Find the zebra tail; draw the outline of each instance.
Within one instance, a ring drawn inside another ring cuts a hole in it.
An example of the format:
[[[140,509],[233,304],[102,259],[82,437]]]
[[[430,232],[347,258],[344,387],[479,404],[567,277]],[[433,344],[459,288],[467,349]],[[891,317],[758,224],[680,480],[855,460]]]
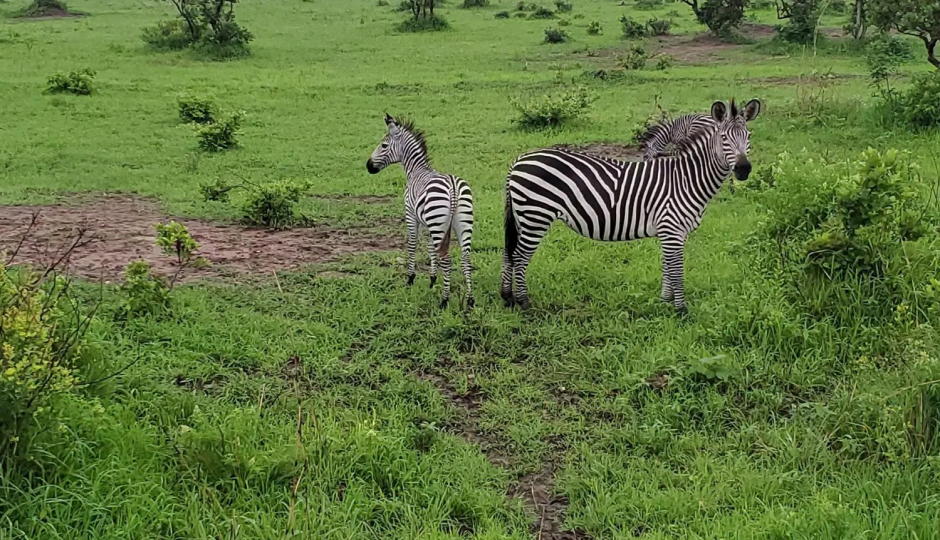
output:
[[[507,181],[506,191],[505,212],[504,218],[505,238],[504,250],[509,263],[513,264],[513,255],[516,249],[518,242],[518,229],[515,221],[511,198],[509,192],[509,186]]]
[[[457,214],[459,199],[459,182],[455,181],[453,188],[451,191],[450,206],[450,215],[445,230],[445,234],[438,249],[438,257],[444,257],[449,251],[454,223],[458,218]]]

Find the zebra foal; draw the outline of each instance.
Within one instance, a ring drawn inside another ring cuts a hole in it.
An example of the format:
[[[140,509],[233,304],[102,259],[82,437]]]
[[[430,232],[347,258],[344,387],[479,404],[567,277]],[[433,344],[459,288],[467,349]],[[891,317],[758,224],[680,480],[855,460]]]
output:
[[[407,285],[412,285],[415,278],[415,258],[419,228],[426,228],[429,232],[428,250],[430,262],[430,285],[432,289],[437,279],[437,266],[439,261],[443,276],[442,308],[448,304],[451,287],[451,262],[449,250],[453,231],[461,250],[461,266],[466,282],[466,305],[468,309],[474,306],[471,278],[471,240],[473,225],[472,195],[468,184],[458,177],[437,172],[430,165],[424,134],[415,128],[411,121],[395,118],[386,114],[385,119],[387,134],[373,152],[366,165],[369,174],[376,174],[389,165],[395,163],[401,163],[405,171],[407,182],[405,192],[405,218],[408,230],[407,245]]]
[[[750,147],[747,123],[758,116],[761,106],[759,100],[752,100],[740,111],[733,99],[728,108],[722,101],[713,103],[710,116],[717,126],[715,130],[699,130],[681,142],[679,155],[642,162],[626,162],[555,149],[538,150],[520,156],[509,171],[506,189],[505,226],[501,294],[507,306],[516,303],[526,310],[530,305],[526,281],[527,267],[540,242],[555,220],[560,220],[580,235],[603,241],[625,241],[655,236],[660,239],[663,257],[662,299],[672,302],[679,312],[686,312],[683,283],[683,250],[687,236],[699,226],[706,206],[731,171],[739,179],[746,180],[752,170],[748,155]]]
[[[696,113],[690,113],[670,119],[665,119],[649,127],[638,139],[643,151],[643,160],[648,161],[660,157],[666,157],[674,154],[666,152],[667,147],[671,144],[678,147],[681,143],[701,130],[711,130],[718,127],[710,114]]]

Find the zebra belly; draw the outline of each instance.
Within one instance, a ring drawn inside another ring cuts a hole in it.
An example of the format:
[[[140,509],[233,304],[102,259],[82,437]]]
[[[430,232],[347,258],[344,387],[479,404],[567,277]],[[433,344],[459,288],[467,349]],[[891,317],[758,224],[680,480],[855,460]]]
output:
[[[657,236],[657,229],[653,223],[643,224],[636,230],[628,229],[612,230],[608,236],[601,234],[590,235],[587,231],[582,230],[566,216],[559,216],[559,220],[563,222],[566,226],[575,232],[584,237],[599,241],[612,242],[629,241],[653,237]]]

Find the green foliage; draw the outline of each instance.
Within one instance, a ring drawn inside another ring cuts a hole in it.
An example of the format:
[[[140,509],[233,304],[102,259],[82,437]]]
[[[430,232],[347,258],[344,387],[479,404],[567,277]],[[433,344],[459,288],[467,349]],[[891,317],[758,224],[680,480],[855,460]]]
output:
[[[215,182],[203,184],[200,185],[200,192],[206,202],[207,201],[228,202],[231,190],[242,186],[233,186],[229,185],[220,178],[217,178]]]
[[[498,19],[509,19],[511,14],[507,11],[501,11],[496,13],[495,13],[494,17]]]
[[[602,34],[602,27],[598,21],[593,21],[588,24],[587,33],[589,35],[597,35]]]
[[[552,28],[547,28],[545,31],[544,43],[554,44],[567,42],[569,38],[568,34],[564,30]]]
[[[156,225],[157,235],[156,243],[166,255],[176,257],[178,265],[183,266],[191,261],[194,253],[198,248],[197,244],[190,234],[187,228],[184,224],[173,221],[168,222],[170,223]]]
[[[294,207],[309,187],[304,183],[285,181],[250,185],[246,200],[242,207],[243,221],[246,225],[274,229],[286,229],[301,223],[301,219],[296,213]]]
[[[240,130],[241,120],[244,113],[237,112],[223,120],[202,125],[197,128],[196,132],[200,149],[209,152],[218,152],[228,150],[238,146],[238,137]]]
[[[817,34],[816,26],[819,19],[821,5],[820,0],[789,0],[783,3],[789,20],[787,24],[778,28],[778,36],[783,40],[790,43],[805,44],[813,44]]]
[[[253,39],[253,34],[235,21],[234,6],[238,0],[169,0],[177,12],[178,18],[171,21],[164,21],[149,27],[145,27],[142,33],[142,39],[153,48],[159,50],[177,50],[187,48],[195,48],[213,58],[226,59],[249,55],[248,45]]]
[[[936,46],[940,38],[940,3],[933,0],[870,0],[865,4],[872,23],[884,31],[894,29],[901,33],[915,35],[923,41],[927,50],[928,60],[935,68],[940,69],[940,60],[936,56]]]
[[[664,4],[664,0],[637,0],[635,4],[636,8],[642,10],[653,10],[661,8]]]
[[[548,8],[542,6],[538,6],[527,16],[531,19],[551,19],[556,17],[555,12]]]
[[[655,66],[657,70],[666,70],[674,66],[676,62],[676,60],[673,56],[669,55],[663,55],[658,57]]]
[[[536,129],[541,129],[559,126],[582,116],[589,108],[594,99],[584,87],[576,87],[559,92],[544,95],[540,97],[524,100],[516,98],[511,103],[520,115],[514,122],[525,128]]]
[[[22,13],[23,17],[42,17],[67,13],[68,9],[66,3],[61,0],[32,0]]]
[[[653,18],[647,22],[647,27],[649,30],[649,34],[653,36],[663,36],[668,35],[672,24],[672,20]]]
[[[639,45],[632,45],[625,54],[620,57],[620,63],[623,68],[627,70],[639,70],[644,68],[649,55],[645,48]]]
[[[648,36],[647,27],[630,17],[624,15],[619,19],[622,27],[622,34],[624,39],[632,40],[644,38]]]
[[[189,123],[204,124],[215,122],[216,107],[214,103],[211,99],[200,96],[180,96],[177,101],[179,116],[183,122]]]
[[[65,277],[36,273],[27,267],[14,269],[2,263],[0,267],[0,470],[8,460],[23,454],[21,446],[27,446],[29,434],[48,428],[55,418],[54,399],[57,395],[71,391],[78,381],[83,352],[86,346],[85,335],[90,319],[83,315],[70,293],[70,283]]]
[[[139,317],[158,316],[164,315],[170,310],[171,304],[170,288],[165,280],[161,277],[153,274],[151,266],[146,261],[138,260],[127,265],[124,274],[124,281],[119,289],[123,299],[116,316],[121,320],[126,320]]]
[[[94,92],[93,79],[96,74],[94,70],[86,69],[64,73],[58,73],[47,78],[47,93],[67,93],[77,95],[90,95]]]
[[[905,124],[916,129],[931,129],[940,127],[940,71],[935,71],[918,75],[913,78],[912,85],[905,93],[902,103],[901,112]]]
[[[489,0],[463,0],[463,8],[484,7],[489,5]]]
[[[682,0],[691,5],[698,21],[707,26],[714,35],[724,38],[731,38],[744,19],[744,12],[749,0],[707,0],[699,7],[697,0]]]
[[[909,44],[886,33],[882,33],[870,40],[866,47],[866,59],[871,79],[874,84],[881,86],[887,85],[891,77],[896,75],[901,65],[906,62],[913,59],[913,52]]]
[[[451,26],[442,16],[435,14],[416,18],[410,18],[403,21],[396,26],[396,31],[405,33],[418,32],[441,31],[448,30]]]
[[[572,3],[566,0],[555,0],[556,11],[559,13],[567,13],[572,11],[573,7]]]

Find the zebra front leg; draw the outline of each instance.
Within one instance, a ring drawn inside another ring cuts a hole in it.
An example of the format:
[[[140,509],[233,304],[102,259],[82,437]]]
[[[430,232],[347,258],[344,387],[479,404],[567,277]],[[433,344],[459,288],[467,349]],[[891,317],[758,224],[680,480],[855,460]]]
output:
[[[675,307],[678,313],[683,315],[687,313],[687,307],[684,299],[683,266],[684,240],[680,239],[668,239],[663,241],[662,252],[663,250],[663,298],[668,301],[671,300]],[[670,298],[665,298],[668,291]]]
[[[414,220],[409,218],[407,221],[408,230],[407,243],[407,286],[413,285],[416,273],[415,266],[418,233],[417,224]]]

